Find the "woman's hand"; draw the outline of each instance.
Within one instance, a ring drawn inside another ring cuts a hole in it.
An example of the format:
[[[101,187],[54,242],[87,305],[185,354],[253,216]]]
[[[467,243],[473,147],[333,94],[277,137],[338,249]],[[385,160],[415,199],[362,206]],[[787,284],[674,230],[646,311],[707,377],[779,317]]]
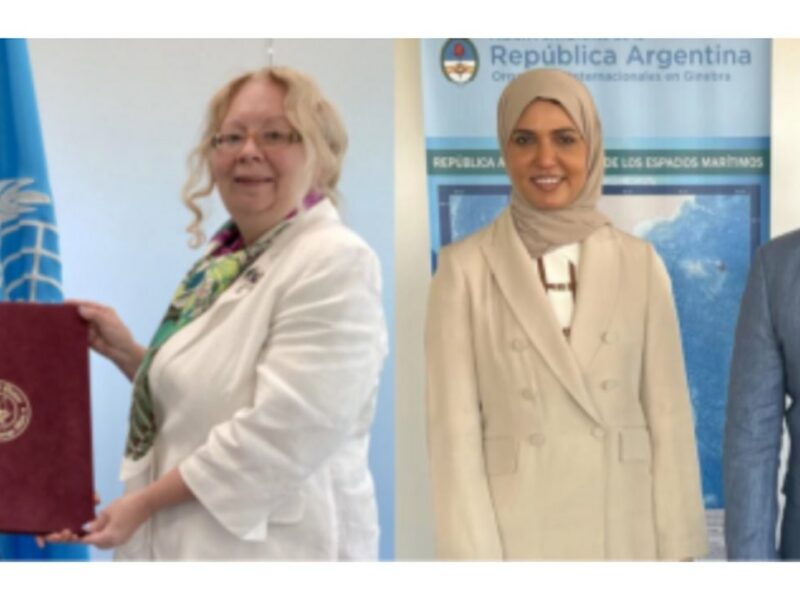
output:
[[[158,511],[193,499],[193,495],[183,480],[178,469],[174,468],[160,478],[139,491],[125,495],[111,504],[99,514],[97,518],[84,527],[89,533],[79,541],[83,543],[92,544],[100,548],[110,548],[125,543],[143,523]]]
[[[174,468],[157,480],[140,490],[123,496],[110,504],[107,508],[100,512],[96,519],[85,525],[84,529],[89,533],[82,537],[71,531],[65,530],[44,536],[37,536],[37,544],[43,548],[45,541],[54,543],[75,542],[94,545],[103,549],[115,547],[128,541],[138,528],[155,513],[162,509],[195,499],[192,493],[185,483],[178,469]],[[95,502],[99,504],[99,500],[95,494]]]
[[[87,544],[91,544],[103,549],[112,548],[127,542],[133,534],[152,514],[151,505],[140,492],[123,496],[109,505],[105,510],[101,511],[95,520],[87,524],[85,528],[89,533],[78,541]]]
[[[111,360],[129,379],[133,379],[141,363],[146,350],[135,341],[129,330],[111,307],[85,301],[72,301],[77,306],[80,316],[89,322],[89,343],[92,349]]]

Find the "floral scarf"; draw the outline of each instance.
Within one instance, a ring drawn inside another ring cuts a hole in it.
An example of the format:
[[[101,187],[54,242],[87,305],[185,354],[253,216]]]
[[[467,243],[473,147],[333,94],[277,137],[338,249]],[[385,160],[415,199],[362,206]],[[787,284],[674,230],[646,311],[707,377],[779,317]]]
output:
[[[293,211],[288,217],[268,231],[251,246],[246,247],[238,229],[230,220],[214,235],[206,253],[190,270],[180,284],[161,323],[146,352],[134,380],[133,398],[129,421],[129,429],[125,452],[126,460],[138,461],[148,453],[152,446],[158,429],[149,382],[149,371],[157,352],[171,336],[208,310],[222,293],[265,251],[270,247],[278,236],[290,225],[297,213]]]

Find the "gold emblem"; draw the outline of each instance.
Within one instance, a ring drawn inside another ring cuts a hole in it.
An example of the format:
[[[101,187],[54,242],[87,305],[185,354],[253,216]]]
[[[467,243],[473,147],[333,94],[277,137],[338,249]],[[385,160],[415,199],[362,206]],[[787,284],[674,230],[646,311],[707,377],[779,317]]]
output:
[[[31,405],[26,395],[19,387],[8,381],[0,380],[0,443],[9,442],[21,436],[27,428],[31,420],[32,412]]]

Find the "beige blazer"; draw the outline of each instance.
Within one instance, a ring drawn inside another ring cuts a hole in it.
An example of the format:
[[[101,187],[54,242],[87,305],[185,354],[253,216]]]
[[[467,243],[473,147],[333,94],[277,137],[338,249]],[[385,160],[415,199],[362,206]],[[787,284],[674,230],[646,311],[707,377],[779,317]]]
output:
[[[507,209],[494,223],[474,235],[443,249],[430,292],[426,334],[428,429],[438,553],[444,559],[677,559],[700,556],[708,552],[691,406],[688,395],[678,326],[668,274],[653,247],[610,226],[601,227],[582,243],[577,296],[570,341],[564,336]]]

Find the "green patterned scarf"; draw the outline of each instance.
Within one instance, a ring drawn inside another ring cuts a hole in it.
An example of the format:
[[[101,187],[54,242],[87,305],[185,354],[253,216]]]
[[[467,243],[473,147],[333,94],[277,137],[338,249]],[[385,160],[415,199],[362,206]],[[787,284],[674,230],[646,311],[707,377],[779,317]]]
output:
[[[126,458],[136,461],[145,456],[151,448],[158,430],[149,383],[149,371],[156,353],[172,335],[208,310],[222,293],[268,248],[272,245],[277,236],[287,228],[294,218],[294,213],[260,237],[251,247],[245,247],[235,223],[227,222],[214,236],[205,255],[192,267],[180,284],[163,319],[146,352],[134,379],[133,396],[125,454]]]

